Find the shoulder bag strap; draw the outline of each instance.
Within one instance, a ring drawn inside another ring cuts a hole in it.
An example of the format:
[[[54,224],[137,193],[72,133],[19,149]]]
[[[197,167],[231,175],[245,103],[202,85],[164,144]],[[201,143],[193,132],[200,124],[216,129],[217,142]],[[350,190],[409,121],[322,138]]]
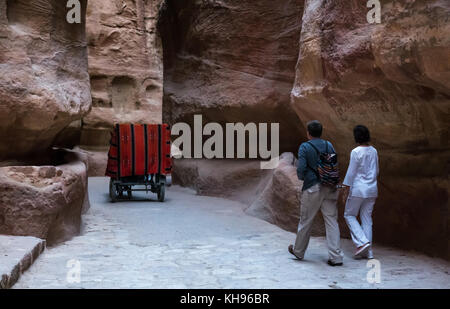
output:
[[[320,157],[320,152],[317,147],[312,144],[312,143],[308,141],[307,144],[311,145],[315,150],[316,151],[318,156]],[[319,172],[318,174],[317,168],[312,168],[308,163],[307,161],[307,166],[316,173],[317,176],[320,180]]]

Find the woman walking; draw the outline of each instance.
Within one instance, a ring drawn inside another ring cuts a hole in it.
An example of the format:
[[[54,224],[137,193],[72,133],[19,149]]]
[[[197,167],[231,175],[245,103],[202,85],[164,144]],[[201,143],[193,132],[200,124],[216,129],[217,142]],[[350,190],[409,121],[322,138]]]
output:
[[[343,183],[345,190],[344,197],[346,201],[344,216],[351,233],[352,240],[357,247],[355,257],[365,257],[370,259],[374,258],[371,246],[372,240],[372,213],[375,202],[378,195],[377,178],[379,171],[377,150],[369,144],[370,140],[370,133],[368,128],[362,125],[358,125],[353,130],[355,142],[359,145],[351,151],[349,166]],[[358,213],[360,215],[361,225],[357,219]]]

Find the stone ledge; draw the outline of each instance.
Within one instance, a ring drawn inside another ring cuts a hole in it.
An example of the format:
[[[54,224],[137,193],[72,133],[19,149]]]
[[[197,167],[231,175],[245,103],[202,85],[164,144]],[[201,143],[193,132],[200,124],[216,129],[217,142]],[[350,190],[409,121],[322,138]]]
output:
[[[87,156],[81,153],[62,149],[58,149],[52,154],[56,159],[51,160],[56,165],[21,165],[0,167],[0,235],[29,236],[45,239],[50,246],[79,235],[81,227],[81,215],[89,209],[89,201],[87,191]]]
[[[0,235],[0,289],[9,289],[17,282],[21,274],[27,270],[44,250],[46,246],[46,241],[35,237],[27,236],[14,236]]]

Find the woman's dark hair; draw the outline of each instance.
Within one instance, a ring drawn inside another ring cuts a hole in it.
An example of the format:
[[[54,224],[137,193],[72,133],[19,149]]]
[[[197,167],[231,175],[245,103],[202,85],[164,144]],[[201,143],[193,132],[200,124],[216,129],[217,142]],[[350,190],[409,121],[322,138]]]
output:
[[[319,138],[322,134],[322,125],[319,121],[315,120],[313,120],[307,123],[307,129],[309,134],[313,137]]]
[[[370,134],[369,130],[366,126],[362,125],[357,125],[353,130],[355,142],[359,144],[364,144],[370,142]]]

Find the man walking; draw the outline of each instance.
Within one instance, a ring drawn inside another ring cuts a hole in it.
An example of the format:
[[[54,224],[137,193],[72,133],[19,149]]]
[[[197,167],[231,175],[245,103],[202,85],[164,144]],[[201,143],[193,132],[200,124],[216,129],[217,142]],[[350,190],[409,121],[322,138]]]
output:
[[[328,148],[328,153],[336,153],[331,143],[320,138],[322,134],[322,126],[319,121],[314,120],[307,123],[307,134],[309,141],[301,144],[298,155],[298,161],[297,174],[299,179],[303,181],[300,217],[295,245],[290,245],[288,249],[290,253],[301,260],[303,259],[309,242],[313,221],[320,208],[324,219],[326,230],[326,236],[329,255],[328,264],[332,266],[339,266],[343,265],[343,254],[340,248],[340,233],[337,220],[338,216],[337,203],[338,193],[336,188],[322,185],[319,176],[317,169],[319,158],[318,152],[325,153]]]

